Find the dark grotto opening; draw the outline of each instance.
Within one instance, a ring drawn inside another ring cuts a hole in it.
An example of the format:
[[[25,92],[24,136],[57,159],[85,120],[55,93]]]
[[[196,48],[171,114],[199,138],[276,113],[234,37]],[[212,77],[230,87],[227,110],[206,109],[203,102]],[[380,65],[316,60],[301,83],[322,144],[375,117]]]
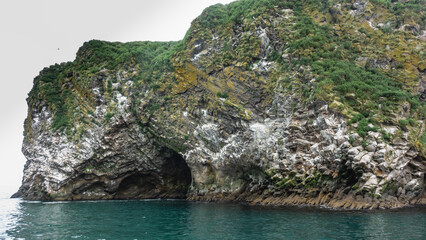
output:
[[[349,167],[345,164],[344,164],[339,168],[338,179],[339,185],[348,187],[353,187],[359,180],[362,175],[362,169],[353,169]],[[348,189],[349,190],[351,188],[348,188]]]
[[[114,198],[117,199],[134,199],[157,198],[172,198],[179,199],[186,198],[188,190],[191,184],[192,178],[190,169],[185,160],[180,154],[173,150],[168,148],[162,148],[159,157],[156,161],[162,161],[162,168],[154,171],[133,172],[123,179],[120,184]]]

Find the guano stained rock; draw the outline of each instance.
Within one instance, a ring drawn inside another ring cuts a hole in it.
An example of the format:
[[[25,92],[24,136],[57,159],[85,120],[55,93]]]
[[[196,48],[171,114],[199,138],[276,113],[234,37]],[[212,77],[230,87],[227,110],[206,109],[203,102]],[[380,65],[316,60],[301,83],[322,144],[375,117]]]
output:
[[[207,9],[192,24],[184,41],[165,43],[139,42],[131,43],[111,43],[93,40],[84,44],[79,50],[75,61],[45,68],[34,81],[34,86],[27,99],[29,108],[22,151],[27,159],[22,186],[14,196],[34,200],[131,199],[138,198],[180,198],[205,201],[237,201],[266,205],[305,204],[357,209],[402,207],[412,204],[426,204],[425,187],[424,117],[424,100],[412,93],[418,91],[424,78],[424,62],[418,60],[424,53],[425,42],[409,31],[395,27],[392,33],[386,33],[369,23],[383,21],[383,15],[396,20],[399,16],[374,1],[329,1],[336,11],[329,11],[330,7],[295,1],[279,1],[273,0],[251,1],[241,0],[226,6],[216,5]],[[409,54],[399,53],[401,47],[408,48],[407,42],[420,49]],[[383,81],[384,88],[374,85],[377,81]],[[358,55],[365,57],[361,68]],[[425,33],[423,26],[416,32]],[[379,46],[393,46],[379,50]],[[418,86],[414,79],[421,79]],[[381,14],[371,14],[380,10]]]

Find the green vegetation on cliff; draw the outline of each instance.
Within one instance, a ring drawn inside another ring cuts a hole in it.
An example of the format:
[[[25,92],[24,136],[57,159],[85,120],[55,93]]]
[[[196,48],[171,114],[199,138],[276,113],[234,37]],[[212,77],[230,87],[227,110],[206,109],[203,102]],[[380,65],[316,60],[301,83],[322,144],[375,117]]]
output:
[[[84,44],[79,50],[75,61],[66,63],[53,65],[42,70],[39,76],[34,79],[34,84],[33,88],[29,94],[29,102],[32,107],[39,107],[46,106],[53,112],[54,118],[51,126],[53,130],[68,130],[74,126],[76,122],[87,117],[87,113],[93,110],[93,94],[90,89],[92,87],[99,87],[102,93],[107,94],[112,92],[112,84],[118,80],[115,78],[111,78],[97,86],[93,86],[96,76],[102,71],[115,71],[121,69],[134,68],[135,73],[132,77],[136,85],[141,85],[150,83],[154,86],[162,81],[162,77],[165,72],[169,72],[173,70],[172,63],[170,62],[171,56],[175,53],[178,48],[182,46],[180,42],[133,42],[129,43],[109,42],[93,40]],[[32,104],[39,104],[40,100],[42,105],[35,106]]]
[[[202,97],[213,108],[218,109],[217,98],[226,98],[229,108],[238,108],[241,113],[248,112],[251,108],[234,92],[235,85],[248,84],[278,91],[280,84],[286,93],[297,96],[304,102],[319,100],[326,101],[334,111],[342,113],[362,137],[370,131],[378,131],[388,125],[399,125],[401,119],[412,119],[412,124],[401,125],[402,130],[411,132],[412,143],[425,152],[424,121],[426,110],[424,101],[420,101],[420,83],[425,81],[424,72],[426,64],[425,42],[419,36],[425,26],[426,17],[424,0],[398,1],[383,0],[361,1],[330,0],[326,1],[241,0],[227,5],[215,5],[208,8],[194,21],[184,40],[177,42],[149,42],[113,43],[95,40],[85,43],[80,49],[74,62],[52,66],[43,70],[34,81],[34,86],[29,95],[29,105],[36,108],[47,107],[54,116],[51,128],[55,131],[67,131],[71,136],[78,132],[75,125],[95,124],[90,121],[94,110],[96,97],[92,90],[96,87],[107,100],[114,102],[115,90],[124,95],[131,95],[134,115],[155,115],[165,118],[172,115],[179,104],[197,104],[195,95],[191,101],[181,102],[173,97],[196,85],[201,78],[212,92]],[[274,37],[266,44],[258,32],[267,27],[273,31],[264,34]],[[258,66],[265,61],[273,66],[265,73],[253,70]],[[104,118],[108,122],[114,115],[116,104],[112,104]],[[198,48],[208,44],[215,40],[219,43],[213,51]],[[147,90],[151,97],[145,108],[140,99],[142,94],[147,95]],[[122,79],[131,80],[133,85],[124,89]],[[213,76],[224,84],[210,85]],[[391,139],[390,135],[383,133],[385,139]],[[197,64],[191,62],[191,58],[197,58]],[[238,30],[242,35],[233,36]],[[29,119],[27,120],[26,134],[28,130]]]
[[[93,73],[98,72],[104,68],[111,70],[117,69],[125,65],[132,65],[137,64],[140,71],[139,78],[147,82],[156,81],[160,80],[162,73],[172,70],[172,64],[170,61],[172,55],[183,45],[179,42],[132,42],[128,43],[112,42],[113,43],[96,40],[88,41],[82,46],[77,54],[76,66],[75,71],[89,71]]]

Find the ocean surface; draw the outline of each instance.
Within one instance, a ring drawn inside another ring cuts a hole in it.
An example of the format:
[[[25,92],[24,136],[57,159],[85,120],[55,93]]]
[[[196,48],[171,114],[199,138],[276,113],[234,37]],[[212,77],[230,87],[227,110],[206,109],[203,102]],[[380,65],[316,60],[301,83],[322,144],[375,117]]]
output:
[[[34,202],[17,199],[0,199],[0,239],[182,239],[248,239],[252,240],[265,239],[419,239],[426,239],[426,208],[408,208],[397,210],[365,211],[348,211],[306,207],[256,207],[239,204],[207,203],[167,200],[115,201],[52,202]]]

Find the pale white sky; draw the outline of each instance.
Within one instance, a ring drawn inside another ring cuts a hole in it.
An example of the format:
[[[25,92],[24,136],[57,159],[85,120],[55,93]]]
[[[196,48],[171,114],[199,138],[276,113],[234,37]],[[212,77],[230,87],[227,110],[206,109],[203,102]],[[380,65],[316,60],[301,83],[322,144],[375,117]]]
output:
[[[204,8],[217,3],[226,4],[234,0],[105,0],[0,0],[0,7],[0,152],[0,198],[9,196],[17,190],[20,185],[24,165],[26,160],[20,150],[23,138],[23,123],[27,113],[26,97],[32,86],[33,79],[41,69],[53,64],[73,60],[78,49],[84,42],[93,39],[124,42],[149,40],[154,41],[162,41],[181,40],[188,29],[192,20],[200,14]]]

